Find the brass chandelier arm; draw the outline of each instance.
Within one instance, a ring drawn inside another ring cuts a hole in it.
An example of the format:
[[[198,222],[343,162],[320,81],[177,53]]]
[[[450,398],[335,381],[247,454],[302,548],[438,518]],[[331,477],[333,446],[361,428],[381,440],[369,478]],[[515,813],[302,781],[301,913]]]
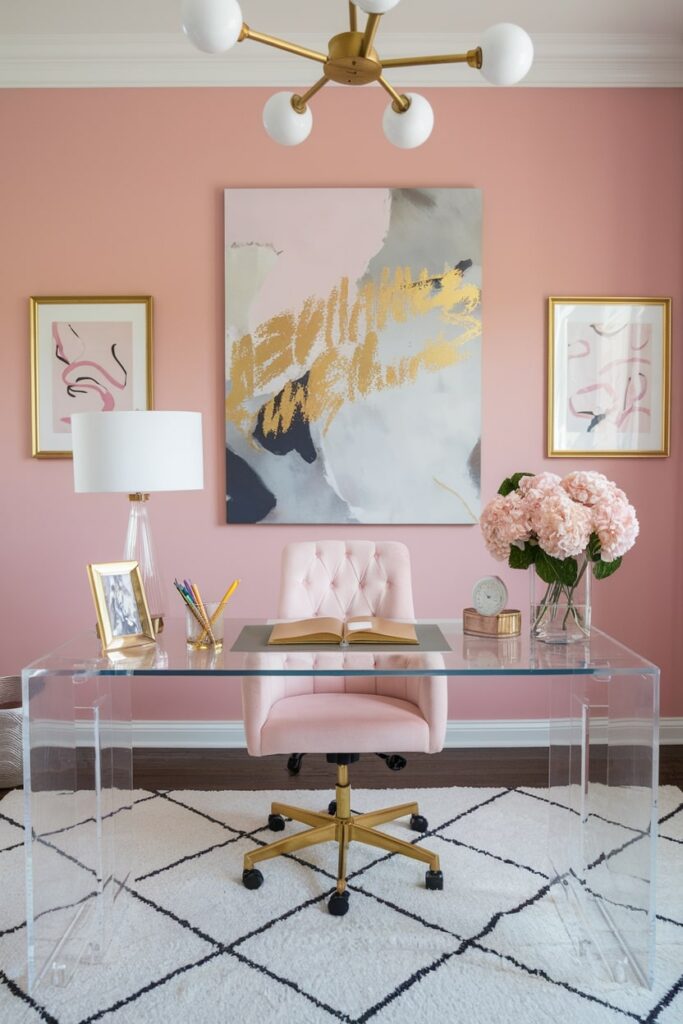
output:
[[[292,107],[299,113],[304,113],[308,102],[314,95],[328,83],[329,79],[324,75],[315,83],[302,95],[293,95],[291,102]]]
[[[349,23],[350,31],[357,32],[357,9],[356,5],[353,0],[349,0]]]
[[[238,41],[241,42],[247,39],[277,48],[324,64],[328,60],[328,55],[321,52],[312,50],[266,34],[254,31],[244,22]]]
[[[382,60],[382,68],[395,68],[453,63],[467,63],[471,68],[482,69],[482,49],[478,47],[463,54],[452,54],[398,58]]]
[[[393,99],[392,108],[398,113],[407,111],[410,106],[410,100],[404,95],[399,94],[384,77],[379,77],[378,82]]]
[[[365,58],[372,48],[375,36],[377,32],[382,15],[378,14],[369,14],[367,20],[365,30],[360,48],[360,56]]]

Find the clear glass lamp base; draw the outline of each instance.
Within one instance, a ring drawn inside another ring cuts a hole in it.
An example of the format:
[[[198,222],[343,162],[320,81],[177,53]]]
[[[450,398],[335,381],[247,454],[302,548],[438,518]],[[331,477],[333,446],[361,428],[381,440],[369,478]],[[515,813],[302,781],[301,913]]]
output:
[[[134,560],[138,562],[150,612],[156,633],[160,633],[163,628],[163,589],[158,564],[153,547],[148,509],[148,494],[133,494],[129,496],[130,508],[124,554],[125,560]]]

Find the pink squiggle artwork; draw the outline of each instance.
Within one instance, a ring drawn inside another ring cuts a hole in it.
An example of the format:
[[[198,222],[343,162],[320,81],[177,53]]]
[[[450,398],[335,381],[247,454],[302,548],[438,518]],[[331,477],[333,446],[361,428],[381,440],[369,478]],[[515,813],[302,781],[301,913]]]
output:
[[[608,325],[590,324],[593,336],[584,324],[569,324],[567,341],[568,423],[585,432],[601,434],[609,425],[613,430],[635,434],[647,432],[650,426],[651,408],[642,402],[650,388],[651,359],[646,351],[652,340],[652,327],[648,324],[628,323],[612,328]]]
[[[581,399],[584,395],[591,395],[597,392],[605,392],[609,403],[606,407],[609,413],[617,406],[617,396],[615,391],[607,384],[592,384],[579,389],[569,397],[569,408],[575,417],[592,419],[595,414],[593,409],[584,407],[589,404],[595,404]]]
[[[651,417],[651,409],[645,406],[640,406],[636,404],[645,396],[648,390],[648,380],[644,374],[637,373],[639,391],[634,388],[633,378],[630,377],[627,387],[623,410],[617,419],[617,426],[621,428],[623,425],[627,424],[630,418],[636,413]]]
[[[130,371],[133,353],[133,322],[55,322],[51,323],[54,351],[52,379],[53,395],[53,429],[59,433],[69,433],[71,414],[78,411],[97,411],[129,410],[133,408],[133,391]]]
[[[591,346],[587,340],[582,338],[577,340],[570,345],[568,359],[570,360],[583,358],[589,355]],[[579,346],[581,347],[580,351],[576,352],[575,349]]]
[[[616,367],[630,365],[636,365],[649,366],[651,361],[641,357],[633,357],[629,358],[614,360],[608,363],[599,370],[600,374],[608,373]]]

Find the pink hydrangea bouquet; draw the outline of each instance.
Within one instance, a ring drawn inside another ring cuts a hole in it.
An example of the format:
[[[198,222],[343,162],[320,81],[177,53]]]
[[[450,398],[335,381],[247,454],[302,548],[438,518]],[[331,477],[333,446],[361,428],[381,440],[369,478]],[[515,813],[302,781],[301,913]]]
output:
[[[623,556],[633,545],[640,529],[635,511],[623,491],[601,473],[576,471],[562,478],[554,473],[516,473],[503,481],[496,496],[486,505],[480,523],[487,550],[499,561],[506,560],[511,568],[527,569],[533,566],[537,577],[549,587],[538,604],[532,598],[532,632],[552,618],[557,619],[557,610],[560,604],[565,633],[568,621],[577,623],[585,636],[589,630],[589,598],[579,602],[575,596],[580,583],[587,587],[590,578],[589,565],[594,579],[605,579],[621,566]]]

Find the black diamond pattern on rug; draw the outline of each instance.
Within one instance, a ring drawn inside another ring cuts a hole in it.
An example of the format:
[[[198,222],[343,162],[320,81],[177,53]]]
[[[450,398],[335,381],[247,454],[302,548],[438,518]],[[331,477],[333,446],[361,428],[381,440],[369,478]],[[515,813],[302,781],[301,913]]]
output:
[[[353,843],[349,858],[350,912],[335,919],[325,909],[336,873],[336,849],[332,843],[262,864],[265,881],[260,890],[248,891],[240,884],[243,853],[274,838],[265,825],[271,798],[318,808],[326,807],[329,793],[263,793],[205,792],[137,793],[122,862],[134,867],[120,898],[122,919],[104,965],[83,965],[71,984],[62,990],[43,984],[33,998],[26,995],[22,974],[26,941],[20,794],[4,799],[0,816],[0,871],[5,895],[0,905],[0,1020],[5,1024],[40,1021],[74,1024],[201,1020],[205,1024],[234,1020],[247,1024],[342,1021],[348,1024],[400,1024],[404,1021],[508,1021],[535,1024],[562,1017],[564,1024],[597,1024],[633,1020],[646,1024],[678,1024],[683,1018],[683,888],[680,876],[683,817],[682,793],[670,786],[661,794],[660,889],[663,899],[658,920],[657,978],[653,991],[601,981],[576,958],[556,911],[561,885],[548,868],[543,841],[547,815],[568,813],[552,806],[543,790],[425,790],[416,795],[431,827],[425,836],[410,832],[404,820],[382,826],[386,831],[439,852],[446,882],[444,892],[425,891],[422,864]],[[46,838],[45,853],[81,893],[86,904],[95,866],[92,820],[83,820]],[[629,844],[644,842],[635,827],[602,821],[601,828],[611,838],[608,860],[626,856]],[[415,793],[355,791],[354,810],[360,811],[414,797]],[[56,922],[74,912],[56,903],[44,909]],[[288,833],[302,827],[290,821]]]

